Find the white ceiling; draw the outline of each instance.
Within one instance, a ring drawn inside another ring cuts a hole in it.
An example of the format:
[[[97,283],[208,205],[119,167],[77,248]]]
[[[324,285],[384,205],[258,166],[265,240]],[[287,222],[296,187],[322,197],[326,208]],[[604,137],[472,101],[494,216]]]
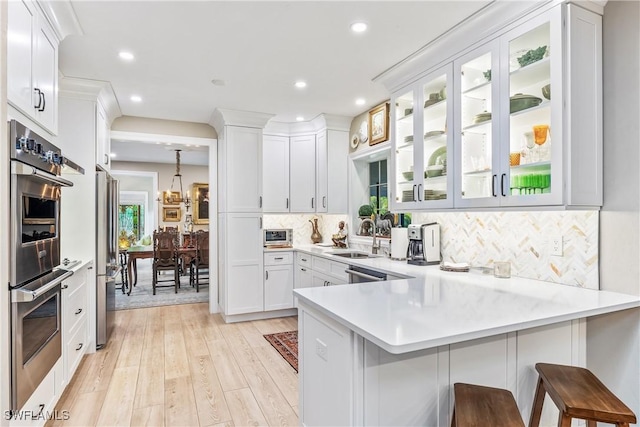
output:
[[[66,37],[60,45],[59,68],[65,76],[111,81],[123,115],[193,122],[207,123],[216,107],[276,114],[276,121],[293,122],[299,114],[309,120],[321,113],[354,117],[390,97],[384,86],[371,80],[492,1],[252,1],[107,1],[71,0],[72,5],[84,34]],[[362,20],[369,24],[369,30],[362,34],[354,34],[349,30],[350,23]],[[120,50],[128,50],[136,56],[133,62],[124,62],[117,57]],[[301,90],[294,87],[294,81],[304,79],[309,85]],[[226,86],[214,86],[211,79],[224,79]],[[142,96],[142,103],[134,103],[129,98],[134,94]],[[355,98],[365,98],[365,105],[355,106]]]

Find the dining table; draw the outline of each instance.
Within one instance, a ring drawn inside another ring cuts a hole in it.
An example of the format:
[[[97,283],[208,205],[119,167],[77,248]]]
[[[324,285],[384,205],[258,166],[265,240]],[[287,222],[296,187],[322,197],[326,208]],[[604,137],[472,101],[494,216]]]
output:
[[[137,259],[146,259],[154,257],[154,253],[153,246],[140,246],[138,247],[131,247],[126,250],[127,257],[128,290],[127,295],[130,295],[133,287],[137,285]],[[179,247],[177,250],[179,257],[183,260],[184,265],[188,265],[196,256],[196,247]]]

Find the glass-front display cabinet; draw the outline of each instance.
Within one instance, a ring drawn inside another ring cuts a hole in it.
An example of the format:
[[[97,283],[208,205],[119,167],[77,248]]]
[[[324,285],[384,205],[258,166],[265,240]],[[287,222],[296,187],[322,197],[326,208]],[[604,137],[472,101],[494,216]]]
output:
[[[453,207],[453,198],[451,192],[453,185],[453,176],[447,171],[451,168],[453,156],[453,141],[452,134],[453,104],[450,100],[452,95],[452,66],[450,65],[429,75],[407,90],[403,91],[392,97],[391,130],[394,140],[394,148],[392,158],[392,174],[394,181],[391,198],[392,210],[405,210],[431,208],[444,208]]]
[[[501,105],[505,105],[504,141],[509,143],[502,155],[503,171],[500,177],[500,192],[504,199],[501,205],[510,206],[561,204],[563,136],[562,123],[562,47],[560,9],[556,7],[555,14],[542,15],[504,36],[501,47],[506,70],[505,89],[501,95]],[[551,93],[553,87],[555,98]]]
[[[462,57],[455,62],[456,81],[459,88],[459,129],[457,135],[459,154],[456,163],[459,178],[456,182],[456,207],[550,205],[562,203],[561,188],[562,178],[562,125],[561,102],[562,95],[561,30],[553,27],[561,22],[559,10],[540,15],[499,38]],[[552,101],[551,86],[558,91],[557,99]],[[558,34],[555,40],[552,34]]]
[[[455,62],[456,76],[456,85],[459,89],[458,100],[459,128],[456,132],[459,156],[455,159],[458,176],[456,183],[456,192],[458,197],[457,206],[489,206],[499,204],[496,187],[499,165],[499,45],[496,40],[462,57]]]

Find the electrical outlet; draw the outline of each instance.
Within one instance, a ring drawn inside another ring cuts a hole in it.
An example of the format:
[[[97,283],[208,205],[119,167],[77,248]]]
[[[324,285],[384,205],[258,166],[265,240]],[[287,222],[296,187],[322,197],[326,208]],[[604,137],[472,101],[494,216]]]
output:
[[[552,236],[549,241],[549,249],[550,255],[555,256],[563,256],[563,239],[562,235],[555,235],[557,236]]]
[[[326,361],[328,357],[328,348],[326,344],[319,339],[316,339],[316,354],[320,357]]]

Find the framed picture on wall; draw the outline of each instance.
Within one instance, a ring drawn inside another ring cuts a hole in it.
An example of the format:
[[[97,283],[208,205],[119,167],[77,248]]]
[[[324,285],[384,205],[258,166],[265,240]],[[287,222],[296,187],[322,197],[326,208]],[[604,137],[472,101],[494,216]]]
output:
[[[167,191],[163,192],[163,204],[166,205],[179,205],[181,200],[181,193],[178,191]]]
[[[192,187],[193,201],[193,222],[198,225],[209,224],[209,212],[210,206],[209,187],[208,183],[194,183]]]
[[[388,140],[389,126],[389,103],[385,103],[369,111],[368,129],[369,135],[369,146],[374,145]]]
[[[181,207],[177,206],[179,207],[163,207],[163,221],[166,222],[180,222],[181,218]]]

